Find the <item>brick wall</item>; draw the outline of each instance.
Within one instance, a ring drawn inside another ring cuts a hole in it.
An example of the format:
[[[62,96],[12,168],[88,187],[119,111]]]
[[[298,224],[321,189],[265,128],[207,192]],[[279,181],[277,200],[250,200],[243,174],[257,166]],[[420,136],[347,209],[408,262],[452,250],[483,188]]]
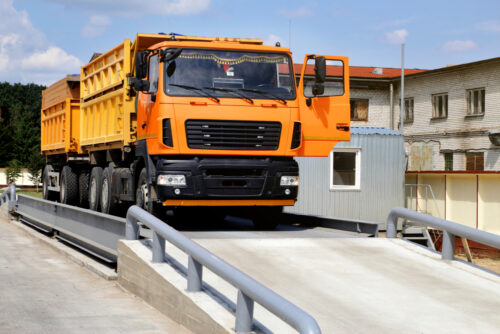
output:
[[[412,145],[430,146],[432,151],[431,162],[419,165],[432,166],[432,170],[444,170],[444,152],[453,152],[453,170],[465,170],[465,151],[484,152],[484,170],[500,170],[500,147],[492,145],[486,132],[491,129],[500,129],[500,60],[478,64],[474,64],[459,69],[451,68],[434,73],[427,73],[405,78],[405,97],[414,97],[414,122],[404,123],[404,129],[407,155],[409,160],[408,166],[417,165],[411,163]],[[368,122],[352,122],[354,126],[364,125],[390,127],[389,90],[352,89],[351,94],[353,98],[370,98]],[[485,88],[485,111],[483,116],[467,116],[467,89]],[[432,94],[448,93],[448,116],[444,119],[432,119]],[[399,82],[394,82],[394,125],[398,127],[400,117],[399,96]]]

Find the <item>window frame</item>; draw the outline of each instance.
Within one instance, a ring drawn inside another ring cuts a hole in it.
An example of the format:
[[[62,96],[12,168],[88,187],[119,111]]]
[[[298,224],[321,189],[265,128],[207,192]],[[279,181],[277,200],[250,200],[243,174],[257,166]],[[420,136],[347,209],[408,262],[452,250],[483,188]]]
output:
[[[352,111],[352,102],[355,101],[365,101],[367,102],[366,117],[365,119],[357,118],[355,119],[351,117],[351,121],[359,121],[368,122],[369,117],[369,113],[370,99],[368,98],[350,98],[349,103],[350,101],[350,108]]]
[[[431,96],[432,106],[432,118],[430,119],[446,119],[448,116],[448,112],[449,96],[447,92],[445,93],[434,94]],[[440,97],[443,98],[445,97],[446,103],[443,102],[444,111],[444,115],[441,115],[436,113],[437,107],[435,101],[435,99]]]
[[[478,88],[468,89],[466,91],[466,116],[482,116],[485,114],[486,102],[485,95],[486,91],[485,87],[480,87],[482,88]],[[482,109],[480,113],[471,112],[471,103],[474,99],[471,99],[471,94],[475,93],[473,92],[479,92],[480,96],[478,105],[478,109]]]
[[[443,153],[444,163],[444,170],[447,171],[453,171],[453,160],[454,156],[453,152],[445,152]],[[447,164],[448,165],[451,164],[450,168],[447,168]]]
[[[334,148],[329,155],[329,164],[330,168],[329,177],[329,189],[332,193],[332,191],[361,191],[361,148]],[[333,185],[334,171],[334,153],[356,153],[355,162],[355,184],[351,186],[351,185]]]
[[[482,171],[486,170],[484,168],[485,152],[465,152],[465,171]],[[474,168],[472,169],[468,169],[468,162],[469,158],[473,158],[474,162]],[[477,163],[478,157],[481,157],[482,163],[481,169],[478,169],[477,167]]]
[[[408,98],[404,98],[404,121],[405,123],[409,123],[413,122],[414,118],[414,97],[406,97]],[[407,108],[408,110],[408,115],[407,113]],[[406,117],[409,116],[410,116],[411,113],[411,117]],[[411,101],[411,105],[410,103]],[[408,102],[408,106],[407,104]]]

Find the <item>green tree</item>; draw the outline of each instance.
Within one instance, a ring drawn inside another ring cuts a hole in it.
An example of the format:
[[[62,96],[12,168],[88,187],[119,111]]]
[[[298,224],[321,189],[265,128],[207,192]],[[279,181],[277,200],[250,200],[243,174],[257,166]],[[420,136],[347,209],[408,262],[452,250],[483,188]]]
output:
[[[36,186],[36,190],[38,193],[38,186],[41,181],[42,168],[43,168],[44,163],[44,159],[43,157],[38,150],[32,150],[28,160],[28,164],[26,165],[28,169],[29,177],[30,181],[34,183]]]
[[[21,175],[21,164],[18,160],[14,159],[10,161],[9,162],[6,171],[7,180],[8,184],[15,184],[16,179],[20,177]]]

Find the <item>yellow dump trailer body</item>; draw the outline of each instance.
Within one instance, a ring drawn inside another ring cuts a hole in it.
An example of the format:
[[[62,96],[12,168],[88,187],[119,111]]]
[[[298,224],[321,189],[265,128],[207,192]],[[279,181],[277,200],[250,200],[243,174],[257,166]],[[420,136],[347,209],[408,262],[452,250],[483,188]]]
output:
[[[42,92],[41,129],[41,150],[43,154],[48,155],[67,153],[81,153],[78,143],[80,130],[79,123],[80,114],[79,85],[79,76],[75,75],[68,75],[67,77],[57,82]]]
[[[131,71],[131,41],[127,39],[123,43],[103,54],[81,68],[81,97],[80,132],[80,144],[84,152],[108,148],[115,148],[128,145],[135,140],[135,117],[130,115],[135,113],[133,100],[127,96],[127,76]]]

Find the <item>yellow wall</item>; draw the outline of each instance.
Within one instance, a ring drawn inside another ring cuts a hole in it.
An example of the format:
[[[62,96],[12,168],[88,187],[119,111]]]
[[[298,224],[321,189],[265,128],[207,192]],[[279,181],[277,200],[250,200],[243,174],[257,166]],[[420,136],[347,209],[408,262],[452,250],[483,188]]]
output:
[[[476,228],[476,221],[477,177],[473,174],[448,174],[446,177],[446,219],[471,227]]]
[[[496,174],[489,175],[479,175],[479,192],[478,215],[478,228],[493,233],[500,234],[500,175]]]

